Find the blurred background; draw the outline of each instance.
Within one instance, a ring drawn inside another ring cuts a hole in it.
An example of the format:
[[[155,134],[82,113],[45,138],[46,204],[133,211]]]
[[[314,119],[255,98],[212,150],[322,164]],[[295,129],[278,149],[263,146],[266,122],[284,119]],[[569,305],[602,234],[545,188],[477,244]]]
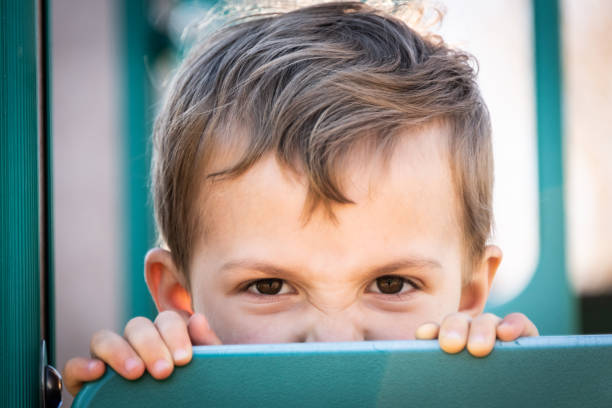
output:
[[[610,120],[612,105],[612,2],[604,0],[515,1],[499,0],[448,1],[440,3],[447,12],[441,26],[436,29],[450,43],[472,52],[479,60],[481,88],[492,115],[496,166],[495,212],[497,225],[493,239],[506,254],[487,308],[498,313],[521,310],[534,320],[543,334],[612,333],[612,160],[612,135]],[[54,215],[56,367],[61,367],[72,356],[89,354],[89,340],[94,331],[104,328],[120,330],[130,316],[156,314],[143,282],[143,257],[155,240],[148,190],[149,134],[159,98],[183,49],[184,29],[203,16],[213,3],[171,0],[131,1],[55,0],[51,2],[52,55],[52,107]]]

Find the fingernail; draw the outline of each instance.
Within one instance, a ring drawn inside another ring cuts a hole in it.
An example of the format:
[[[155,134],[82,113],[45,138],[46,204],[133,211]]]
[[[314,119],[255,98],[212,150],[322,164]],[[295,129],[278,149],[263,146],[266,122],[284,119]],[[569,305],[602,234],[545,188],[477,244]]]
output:
[[[183,349],[177,349],[173,354],[174,361],[177,362],[178,360],[178,362],[186,360],[189,356],[189,354],[187,350]]]
[[[480,344],[485,343],[486,340],[484,336],[480,335],[477,334],[477,335],[470,336],[470,342],[474,343],[478,343]]]
[[[125,362],[125,367],[126,371],[131,372],[135,370],[139,367],[140,363],[139,362],[136,358],[128,358]]]
[[[452,340],[461,340],[462,338],[460,334],[458,332],[454,331],[447,331],[449,332],[444,332],[442,336],[439,337],[441,337]]]
[[[162,374],[170,370],[171,366],[169,362],[163,359],[161,360],[156,361],[153,367],[154,372],[158,374]]]
[[[434,324],[428,323],[426,323],[417,328],[415,335],[418,338],[430,338],[434,337],[435,331],[436,328]]]
[[[93,371],[97,369],[101,363],[100,361],[93,360],[89,362],[87,367],[89,371]]]

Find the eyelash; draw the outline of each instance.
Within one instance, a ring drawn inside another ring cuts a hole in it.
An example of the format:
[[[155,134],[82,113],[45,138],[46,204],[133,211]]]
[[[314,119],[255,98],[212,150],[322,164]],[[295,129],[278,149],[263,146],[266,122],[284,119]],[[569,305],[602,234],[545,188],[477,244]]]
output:
[[[366,290],[367,292],[374,293],[378,295],[389,296],[394,296],[399,297],[407,295],[416,290],[420,289],[420,286],[411,279],[396,275],[384,275],[377,278],[371,283],[368,286]],[[395,293],[385,293],[380,290],[379,286],[380,280],[385,279],[400,279],[402,284],[402,285],[399,291]]]
[[[285,294],[291,293],[292,292],[282,293],[281,292],[288,287],[291,288],[285,280],[277,278],[266,278],[264,279],[260,279],[248,282],[242,289],[243,292],[247,292],[254,295],[259,296],[265,297],[278,296]],[[274,282],[280,281],[281,286],[279,292],[280,293],[270,294],[260,293],[257,289],[257,285],[260,283],[266,282],[269,281],[276,281]]]
[[[373,280],[367,287],[366,291],[370,293],[375,293],[380,295],[395,296],[401,296],[405,295],[409,292],[420,289],[419,285],[412,280],[401,276],[393,275],[383,275]],[[277,278],[267,278],[265,279],[260,279],[251,281],[244,285],[241,291],[250,293],[257,296],[269,297],[274,296],[278,296],[291,293],[291,292],[282,293],[287,287],[292,288],[285,280]],[[379,290],[379,279],[383,279],[381,278],[402,279],[402,286],[399,292],[395,293],[385,293]],[[270,284],[280,282],[281,286],[278,293],[268,294],[262,293],[257,289],[257,285],[266,282]],[[412,289],[407,291],[406,292],[407,287]],[[375,288],[375,290],[368,290],[371,288]]]

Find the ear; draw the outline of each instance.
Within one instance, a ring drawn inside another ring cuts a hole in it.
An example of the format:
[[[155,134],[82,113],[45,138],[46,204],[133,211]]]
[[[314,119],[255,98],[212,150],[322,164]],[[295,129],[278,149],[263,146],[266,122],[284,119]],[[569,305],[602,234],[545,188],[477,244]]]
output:
[[[473,317],[481,313],[484,309],[495,274],[502,260],[502,252],[499,247],[489,244],[486,248],[480,261],[473,270],[470,281],[463,286],[461,296],[459,311],[466,313]]]
[[[145,260],[145,278],[151,295],[159,312],[167,310],[174,310],[187,319],[193,314],[193,310],[190,295],[188,291],[185,287],[185,280],[173,260],[170,252],[161,248],[153,248],[147,254]]]

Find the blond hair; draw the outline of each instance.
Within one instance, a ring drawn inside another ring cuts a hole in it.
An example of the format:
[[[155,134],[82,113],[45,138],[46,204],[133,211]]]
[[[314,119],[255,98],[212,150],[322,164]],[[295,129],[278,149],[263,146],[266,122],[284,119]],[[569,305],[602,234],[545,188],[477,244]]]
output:
[[[475,80],[476,73],[469,55],[446,45],[440,38],[419,34],[398,18],[359,2],[340,2],[316,5],[284,13],[267,14],[242,20],[226,26],[191,51],[178,70],[156,122],[154,133],[153,190],[156,220],[162,242],[169,248],[178,266],[187,276],[194,243],[206,231],[195,203],[203,192],[203,178],[235,177],[245,172],[265,154],[274,153],[280,162],[304,175],[308,184],[307,211],[313,211],[319,203],[329,209],[332,203],[347,204],[353,202],[344,194],[339,178],[341,157],[355,144],[367,138],[378,146],[391,146],[399,131],[442,121],[450,126],[452,135],[449,139],[450,163],[460,207],[460,219],[468,259],[477,259],[484,249],[492,224],[491,196],[493,180],[490,118]],[[210,164],[222,146],[227,146],[238,128],[242,153],[235,163],[220,171],[210,172]]]

